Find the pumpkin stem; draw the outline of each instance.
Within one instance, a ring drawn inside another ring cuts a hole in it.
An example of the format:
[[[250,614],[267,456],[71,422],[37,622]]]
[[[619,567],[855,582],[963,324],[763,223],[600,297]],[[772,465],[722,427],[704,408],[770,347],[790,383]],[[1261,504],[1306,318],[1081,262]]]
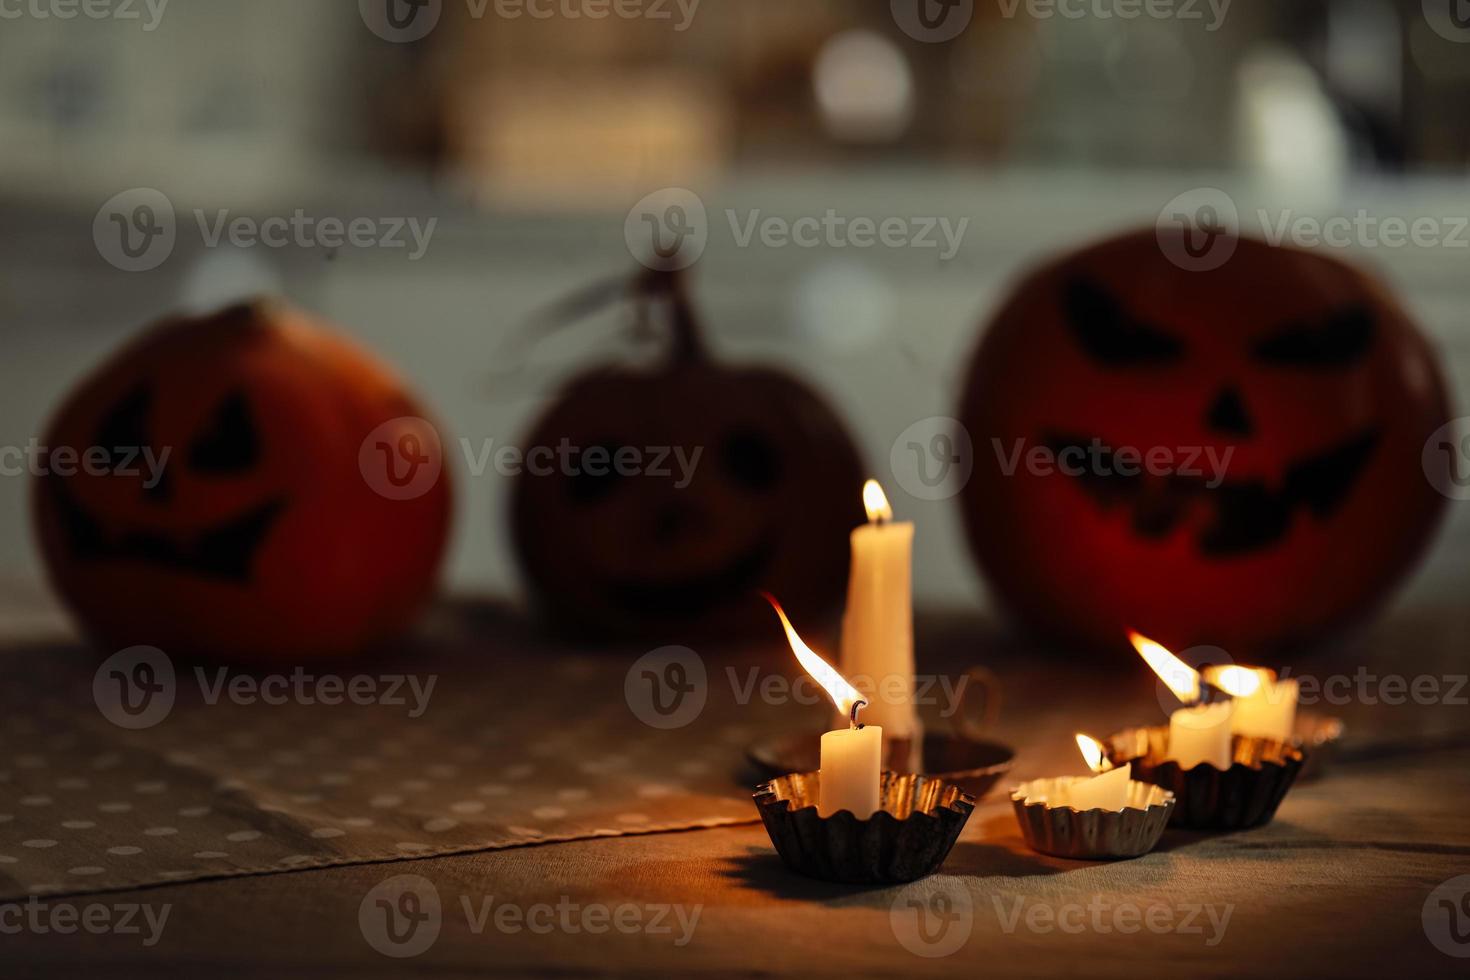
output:
[[[634,284],[634,291],[638,302],[639,320],[644,325],[651,324],[655,316],[654,309],[657,303],[663,303],[669,335],[669,354],[671,362],[676,365],[708,359],[708,352],[686,286],[686,279],[680,271],[650,269],[638,277]]]

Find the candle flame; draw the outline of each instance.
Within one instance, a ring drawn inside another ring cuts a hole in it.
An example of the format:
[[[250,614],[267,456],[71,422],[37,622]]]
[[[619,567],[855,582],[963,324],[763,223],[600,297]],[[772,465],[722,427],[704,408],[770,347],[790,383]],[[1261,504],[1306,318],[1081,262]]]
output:
[[[1105,772],[1112,768],[1111,764],[1107,761],[1102,743],[1082,733],[1076,733],[1074,737],[1078,746],[1089,769],[1095,773]]]
[[[828,693],[842,714],[847,715],[857,701],[864,700],[863,695],[851,685],[831,666],[804,643],[793,627],[779,603],[769,593],[762,593],[780,618],[792,650],[805,671]]]
[[[1243,698],[1256,694],[1263,682],[1262,672],[1252,668],[1230,665],[1213,672],[1211,680],[1213,684],[1232,696]]]
[[[1199,673],[1179,659],[1170,650],[1131,629],[1128,634],[1130,642],[1150,667],[1182,703],[1193,704],[1200,700],[1202,688]]]
[[[893,512],[881,485],[875,479],[868,479],[864,485],[863,490],[863,501],[870,522],[883,522],[892,520]]]

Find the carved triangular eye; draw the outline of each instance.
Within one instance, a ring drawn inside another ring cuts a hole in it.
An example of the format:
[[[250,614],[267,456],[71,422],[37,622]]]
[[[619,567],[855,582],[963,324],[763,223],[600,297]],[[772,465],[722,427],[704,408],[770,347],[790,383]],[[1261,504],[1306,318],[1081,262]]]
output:
[[[238,473],[249,469],[257,463],[260,455],[259,440],[244,392],[236,391],[227,396],[219,405],[207,429],[196,438],[188,449],[188,464],[191,469],[205,473]]]
[[[1076,278],[1065,284],[1063,306],[1067,323],[1082,349],[1093,359],[1108,367],[1151,366],[1176,362],[1184,356],[1184,346],[1182,341],[1134,317],[1105,289],[1090,279]]]
[[[1375,332],[1375,316],[1371,309],[1362,305],[1353,305],[1337,310],[1317,323],[1293,323],[1279,330],[1255,345],[1253,353],[1256,358],[1269,364],[1306,369],[1329,369],[1347,366],[1364,356],[1372,346]]]
[[[135,454],[149,444],[147,426],[152,400],[152,390],[146,385],[140,385],[131,390],[109,409],[100,421],[93,438],[93,445],[100,448],[111,456],[115,452]]]

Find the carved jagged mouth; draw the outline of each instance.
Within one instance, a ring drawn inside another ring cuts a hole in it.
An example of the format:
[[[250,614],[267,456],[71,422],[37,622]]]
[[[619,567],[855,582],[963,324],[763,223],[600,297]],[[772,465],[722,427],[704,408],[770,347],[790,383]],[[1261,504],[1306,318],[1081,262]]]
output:
[[[250,579],[255,556],[286,505],[284,500],[274,499],[232,520],[198,532],[188,542],[156,532],[110,533],[68,494],[58,478],[47,481],[74,558],[83,561],[139,563],[234,583],[242,583]]]
[[[765,539],[718,570],[700,575],[685,577],[676,580],[648,578],[614,580],[607,584],[608,595],[621,607],[638,614],[675,617],[699,614],[736,597],[748,595],[761,584],[760,578],[775,551],[774,543]]]
[[[1288,466],[1278,488],[1263,480],[1217,481],[1210,475],[1120,475],[1112,465],[1113,450],[1105,445],[1098,451],[1093,438],[1059,433],[1048,434],[1042,441],[1059,456],[1064,450],[1094,452],[1104,465],[1069,474],[1102,509],[1127,508],[1134,532],[1147,539],[1165,539],[1202,507],[1207,515],[1195,538],[1202,555],[1221,559],[1264,548],[1283,539],[1300,509],[1320,519],[1331,516],[1344,503],[1380,440],[1378,430],[1369,428],[1320,453],[1299,459]]]

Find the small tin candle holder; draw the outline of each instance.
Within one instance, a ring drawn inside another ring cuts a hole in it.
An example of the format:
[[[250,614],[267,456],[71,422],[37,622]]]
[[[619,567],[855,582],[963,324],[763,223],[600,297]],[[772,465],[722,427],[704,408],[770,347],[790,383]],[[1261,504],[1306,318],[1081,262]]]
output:
[[[1171,825],[1202,830],[1229,831],[1261,826],[1269,822],[1302,769],[1307,754],[1298,745],[1237,735],[1232,738],[1232,765],[1223,771],[1205,762],[1186,770],[1168,757],[1169,727],[1129,728],[1110,737],[1107,742],[1109,760],[1116,766],[1131,764],[1133,777],[1171,791],[1177,799],[1170,819]]]
[[[1026,845],[1037,852],[1064,858],[1083,860],[1114,860],[1138,857],[1151,851],[1161,838],[1175,805],[1174,793],[1152,784],[1130,779],[1125,807],[1117,812],[1097,808],[1079,810],[1070,805],[1051,801],[1066,798],[1067,787],[1088,777],[1066,777],[1030,780],[1013,788],[1010,798]]]
[[[768,833],[785,866],[798,873],[826,881],[859,884],[895,884],[913,881],[938,871],[975,808],[975,799],[951,783],[926,776],[885,771],[881,775],[879,810],[863,821],[846,809],[826,817],[819,816],[820,771],[785,774],[758,786],[752,796]]]

